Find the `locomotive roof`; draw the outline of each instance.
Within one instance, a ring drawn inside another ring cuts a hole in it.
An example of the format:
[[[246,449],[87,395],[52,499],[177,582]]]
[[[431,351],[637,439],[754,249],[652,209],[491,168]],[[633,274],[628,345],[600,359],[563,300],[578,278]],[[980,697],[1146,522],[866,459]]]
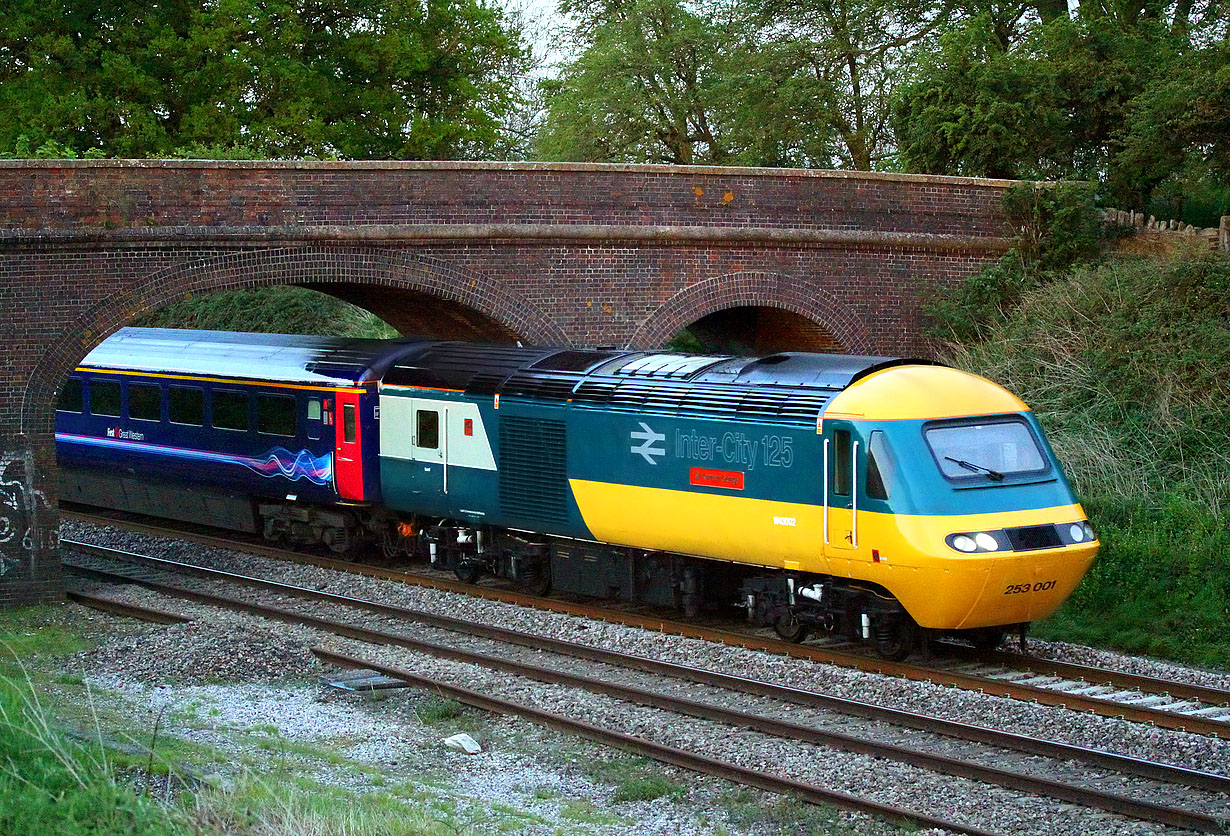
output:
[[[928,364],[932,361],[885,357],[786,352],[760,357],[702,356],[673,353],[593,349],[550,349],[440,342],[400,359],[382,378],[386,384],[449,389],[472,394],[488,394],[554,401],[570,401],[575,405],[705,416],[739,415],[743,417],[806,424],[813,423],[830,398],[866,374],[899,364]]]
[[[125,327],[119,330],[90,352],[80,365],[94,368],[133,370],[177,374],[228,377],[301,383],[336,384],[378,379],[396,358],[421,344],[421,340],[382,340],[257,333]]]

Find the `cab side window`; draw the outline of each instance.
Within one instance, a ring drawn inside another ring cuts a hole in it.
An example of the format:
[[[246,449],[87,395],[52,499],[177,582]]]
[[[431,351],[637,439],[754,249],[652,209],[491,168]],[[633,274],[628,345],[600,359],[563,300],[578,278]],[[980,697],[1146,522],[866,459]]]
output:
[[[834,433],[833,490],[836,495],[846,496],[850,494],[852,482],[851,439],[851,433],[846,430],[836,430]]]
[[[887,500],[892,486],[896,479],[897,465],[896,460],[883,432],[878,430],[871,433],[868,448],[868,459],[866,483],[866,493],[869,498]]]

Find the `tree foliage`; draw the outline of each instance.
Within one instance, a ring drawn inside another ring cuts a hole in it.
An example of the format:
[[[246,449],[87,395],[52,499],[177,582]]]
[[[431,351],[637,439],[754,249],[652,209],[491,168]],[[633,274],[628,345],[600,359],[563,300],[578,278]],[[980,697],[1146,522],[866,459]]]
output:
[[[177,155],[192,149],[237,149],[255,156],[409,158],[469,157],[501,148],[501,120],[517,105],[514,82],[529,58],[519,33],[485,0],[211,0],[165,0],[154,5],[108,0],[12,0],[0,38],[0,150],[53,144],[80,153],[94,148],[109,156]]]

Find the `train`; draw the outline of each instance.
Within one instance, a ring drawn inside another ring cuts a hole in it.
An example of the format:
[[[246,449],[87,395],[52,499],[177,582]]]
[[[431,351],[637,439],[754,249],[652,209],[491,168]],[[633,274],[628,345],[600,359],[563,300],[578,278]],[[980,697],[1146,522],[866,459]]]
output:
[[[58,398],[55,433],[62,500],[222,527],[298,546],[314,545],[348,557],[368,546],[393,559],[422,560],[471,582],[490,574],[528,587],[676,609],[688,616],[741,607],[749,621],[794,642],[824,632],[868,642],[883,656],[901,659],[935,635],[953,634],[986,648],[1052,612],[1071,594],[1097,553],[1098,539],[1030,408],[1005,388],[975,375],[926,360],[793,352],[750,357],[594,348],[545,348],[421,339],[377,340],[128,327],[115,333],[90,352],[68,378]]]

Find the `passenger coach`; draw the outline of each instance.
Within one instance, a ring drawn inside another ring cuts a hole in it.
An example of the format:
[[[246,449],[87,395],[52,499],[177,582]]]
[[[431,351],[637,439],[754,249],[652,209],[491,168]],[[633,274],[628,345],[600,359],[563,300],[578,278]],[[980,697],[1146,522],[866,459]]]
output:
[[[380,500],[376,422],[377,382],[386,368],[415,343],[264,334],[124,328],[104,341],[85,358],[64,385],[57,408],[56,437],[64,500],[246,531],[295,542],[323,542],[335,551],[347,551],[362,528],[359,514]]]

